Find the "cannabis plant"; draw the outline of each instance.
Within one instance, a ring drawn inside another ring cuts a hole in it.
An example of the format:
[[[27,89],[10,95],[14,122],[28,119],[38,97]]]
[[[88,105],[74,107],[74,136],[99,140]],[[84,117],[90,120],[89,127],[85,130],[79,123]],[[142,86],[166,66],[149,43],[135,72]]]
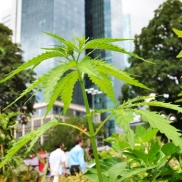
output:
[[[63,113],[66,113],[72,100],[73,91],[75,83],[79,80],[86,110],[86,115],[89,128],[89,133],[76,126],[65,123],[61,123],[59,119],[54,119],[36,130],[30,132],[26,135],[20,138],[17,142],[8,152],[8,153],[0,164],[0,168],[9,161],[18,150],[28,142],[30,142],[28,150],[32,149],[31,148],[41,135],[49,129],[57,125],[66,125],[78,129],[90,138],[92,146],[99,181],[102,182],[103,178],[98,156],[96,142],[96,136],[101,128],[102,128],[109,118],[115,117],[115,121],[119,126],[123,128],[125,132],[130,145],[132,149],[134,148],[135,134],[130,128],[130,124],[136,115],[140,115],[143,120],[151,125],[152,128],[157,128],[162,133],[163,133],[178,146],[182,149],[182,141],[180,138],[181,134],[179,134],[177,129],[171,126],[169,122],[155,112],[151,112],[147,110],[139,110],[135,108],[138,106],[151,106],[164,107],[176,110],[182,113],[182,109],[176,105],[168,104],[156,101],[148,102],[144,101],[150,97],[139,97],[128,101],[119,106],[118,106],[114,96],[114,91],[111,77],[115,77],[129,84],[137,86],[146,89],[150,89],[133,78],[128,74],[110,64],[105,61],[99,59],[99,57],[93,58],[90,56],[92,52],[98,49],[120,52],[137,58],[143,61],[143,59],[132,53],[128,52],[122,48],[115,45],[116,42],[129,40],[128,39],[106,38],[101,38],[93,40],[85,39],[85,35],[78,39],[73,36],[73,41],[68,41],[57,35],[49,33],[46,34],[57,39],[60,43],[60,45],[56,45],[52,48],[46,48],[44,53],[43,53],[23,64],[4,78],[0,83],[4,82],[20,72],[30,67],[33,69],[39,65],[39,64],[48,59],[58,57],[59,59],[59,65],[49,71],[43,75],[37,78],[37,80],[32,83],[11,105],[33,89],[36,92],[43,89],[44,100],[47,104],[46,115],[48,114],[56,100],[59,96],[64,105]],[[106,94],[114,104],[114,108],[109,108],[105,110],[104,109],[91,112],[89,106],[84,83],[85,76],[86,76]],[[108,117],[103,121],[101,123],[96,132],[93,127],[92,115],[95,113],[102,113],[105,112],[110,113]],[[83,57],[80,55],[87,50],[93,50]]]

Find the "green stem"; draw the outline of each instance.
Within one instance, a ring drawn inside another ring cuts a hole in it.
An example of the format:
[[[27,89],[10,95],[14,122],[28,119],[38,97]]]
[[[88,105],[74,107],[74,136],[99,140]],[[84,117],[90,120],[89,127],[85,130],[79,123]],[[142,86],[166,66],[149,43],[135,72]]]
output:
[[[101,169],[100,165],[99,160],[97,149],[96,142],[96,138],[94,134],[94,129],[92,119],[90,112],[90,110],[87,97],[85,89],[83,80],[79,71],[78,72],[79,78],[82,91],[84,102],[86,109],[87,116],[89,128],[90,134],[91,136],[90,137],[92,145],[94,157],[95,159],[96,165],[99,181],[99,182],[103,182],[102,176]]]
[[[59,125],[63,125],[71,127],[76,129],[82,132],[90,138],[92,136],[90,134],[78,127],[74,125],[66,123],[59,123]]]
[[[161,170],[157,170],[159,169],[160,165],[157,169],[156,171],[155,169],[156,172],[159,171],[154,177],[152,182],[155,182],[156,178],[162,173],[165,167],[173,157],[171,156],[163,166]],[[162,161],[166,160],[166,157],[162,160]],[[161,164],[161,163],[160,162],[160,164]],[[162,177],[161,176],[161,178],[162,178]]]
[[[110,114],[99,126],[98,128],[94,134],[95,137],[106,122],[107,122],[110,117],[112,117],[112,114]]]

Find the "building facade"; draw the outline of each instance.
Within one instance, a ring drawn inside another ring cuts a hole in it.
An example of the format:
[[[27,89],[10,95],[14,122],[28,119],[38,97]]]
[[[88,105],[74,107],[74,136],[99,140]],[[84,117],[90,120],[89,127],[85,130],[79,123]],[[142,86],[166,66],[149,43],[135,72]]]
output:
[[[121,0],[86,0],[85,3],[85,31],[86,37],[89,37],[89,39],[101,38],[105,37],[106,38],[121,38],[122,36],[122,7]],[[100,53],[100,59],[104,60],[118,68],[123,69],[125,68],[125,64],[122,59],[123,55],[120,53],[113,52],[100,50],[96,50],[92,55],[92,57],[97,57]],[[113,106],[113,105],[109,98],[103,94],[100,94],[95,96],[95,107],[99,109],[100,108],[109,108]],[[118,98],[121,93],[121,89],[122,83],[120,80],[113,78],[113,83],[115,94],[115,99],[118,100]],[[114,122],[114,118],[112,118],[106,123],[106,127],[108,130],[108,135],[111,135],[115,130],[116,126]],[[86,83],[86,87],[94,87],[94,85],[87,79]],[[101,119],[103,120],[107,117],[107,113],[101,115]],[[119,43],[116,45],[123,46],[121,45],[123,44]],[[91,97],[89,97],[90,102],[91,101]]]

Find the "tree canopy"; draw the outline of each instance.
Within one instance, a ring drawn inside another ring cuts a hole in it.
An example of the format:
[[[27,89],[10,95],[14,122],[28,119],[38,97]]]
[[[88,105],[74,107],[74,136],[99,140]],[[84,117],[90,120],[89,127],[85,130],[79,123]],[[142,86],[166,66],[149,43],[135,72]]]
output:
[[[1,47],[0,56],[0,79],[2,79],[8,74],[23,63],[22,50],[20,49],[20,45],[13,43],[11,38],[12,36],[12,32],[9,28],[2,24],[0,24],[0,49]],[[7,106],[12,102],[27,88],[28,84],[32,83],[34,80],[35,73],[29,70],[26,70],[13,77],[12,79],[7,81],[6,83],[2,83],[0,86],[0,111]],[[31,96],[33,92],[30,92],[15,104],[9,108],[12,111],[17,111],[18,109],[23,107],[25,102],[29,99],[29,101],[24,105],[28,108],[26,112],[33,112],[33,105],[35,101],[35,96],[31,97]]]
[[[139,60],[133,57],[129,58],[130,67],[125,70],[133,75],[137,75],[136,79],[147,86],[153,90],[151,91],[138,88],[140,87],[130,86],[125,86],[122,88],[122,92],[125,97],[120,97],[119,99],[121,103],[129,98],[136,97],[134,96],[148,95],[151,93],[156,93],[157,97],[155,98],[162,101],[174,103],[177,98],[177,96],[180,91],[182,70],[182,60],[176,57],[180,51],[182,47],[182,42],[173,32],[172,28],[182,29],[182,3],[178,0],[168,0],[161,5],[159,7],[155,12],[154,18],[149,22],[148,26],[143,28],[141,34],[135,36],[134,44],[135,46],[134,53],[147,60],[151,61],[153,64]],[[162,97],[164,93],[168,97]]]

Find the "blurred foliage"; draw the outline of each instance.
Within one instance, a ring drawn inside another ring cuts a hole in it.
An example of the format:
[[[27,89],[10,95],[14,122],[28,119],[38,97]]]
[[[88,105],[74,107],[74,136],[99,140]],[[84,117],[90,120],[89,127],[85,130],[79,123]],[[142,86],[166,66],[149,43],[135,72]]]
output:
[[[181,180],[182,174],[182,152],[179,147],[175,146],[172,142],[165,144],[160,142],[160,138],[156,137],[157,129],[152,129],[150,128],[146,129],[142,126],[137,126],[135,133],[135,146],[132,150],[128,141],[125,134],[117,135],[119,134],[114,134],[110,137],[104,140],[112,144],[112,149],[98,153],[102,159],[100,161],[104,178],[106,182],[111,180],[116,181],[122,181],[126,182],[130,181],[134,182],[143,181],[160,181],[176,182]],[[90,179],[97,179],[95,166],[88,170],[85,175],[87,177]],[[110,168],[107,166],[111,165]],[[110,164],[113,163],[113,165]]]
[[[12,32],[9,28],[2,24],[0,24],[0,75],[0,79],[2,79],[8,74],[23,63],[22,51],[20,47],[21,46],[17,44],[12,42]],[[0,111],[11,103],[26,89],[28,84],[32,83],[34,80],[35,73],[33,71],[27,70],[26,70],[17,75],[10,80],[5,83],[1,84],[0,89]],[[33,105],[35,101],[35,96],[31,97],[33,93],[33,91],[29,93],[20,100],[15,104],[8,109],[7,108],[6,112],[11,111],[16,111],[23,106],[24,106],[25,101],[27,101],[27,99],[30,99],[28,103],[26,103],[27,111],[29,113],[33,112]]]

